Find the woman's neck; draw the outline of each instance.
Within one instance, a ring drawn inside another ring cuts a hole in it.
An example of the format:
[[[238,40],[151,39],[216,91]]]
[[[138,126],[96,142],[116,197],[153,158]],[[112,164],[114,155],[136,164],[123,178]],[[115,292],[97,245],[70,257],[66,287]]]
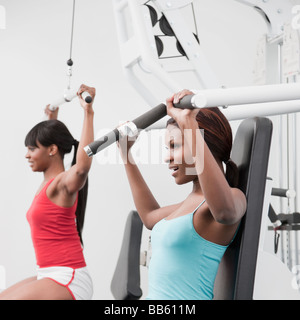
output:
[[[43,172],[44,174],[44,180],[47,181],[48,181],[54,178],[59,174],[62,172],[66,171],[65,170],[63,162],[56,162],[58,163],[54,163],[50,166]]]
[[[196,178],[193,182],[192,194],[193,193],[203,194],[198,178]]]

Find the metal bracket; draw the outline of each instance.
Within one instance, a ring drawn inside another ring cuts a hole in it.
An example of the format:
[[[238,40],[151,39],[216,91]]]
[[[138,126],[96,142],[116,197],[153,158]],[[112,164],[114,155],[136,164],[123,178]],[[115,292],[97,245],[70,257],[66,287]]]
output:
[[[113,0],[122,63],[124,72],[128,80],[150,105],[155,105],[159,103],[155,94],[151,94],[151,89],[140,79],[137,76],[133,70],[135,66],[139,66],[142,71],[150,73],[166,86],[172,93],[181,90],[184,86],[174,79],[170,72],[194,71],[200,81],[199,87],[210,88],[216,88],[220,86],[213,71],[210,69],[209,64],[192,31],[188,27],[179,9],[194,2],[190,0],[152,0],[160,12],[164,14],[188,58],[183,67],[177,63],[170,66],[159,60],[157,52],[155,38],[148,8],[142,4],[140,0]],[[132,27],[133,34],[128,31],[128,22]]]

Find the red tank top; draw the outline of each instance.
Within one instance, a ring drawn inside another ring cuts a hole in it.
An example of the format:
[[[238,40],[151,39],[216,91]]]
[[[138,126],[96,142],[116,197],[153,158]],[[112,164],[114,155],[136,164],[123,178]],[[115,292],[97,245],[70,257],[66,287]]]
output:
[[[86,266],[83,254],[83,251],[76,226],[76,217],[75,213],[77,207],[78,197],[72,207],[62,207],[55,204],[49,199],[46,193],[47,188],[53,180],[52,178],[35,197],[26,215],[28,221],[31,229],[31,235],[36,256],[37,264],[40,267],[63,266],[74,268],[74,269],[84,267]]]

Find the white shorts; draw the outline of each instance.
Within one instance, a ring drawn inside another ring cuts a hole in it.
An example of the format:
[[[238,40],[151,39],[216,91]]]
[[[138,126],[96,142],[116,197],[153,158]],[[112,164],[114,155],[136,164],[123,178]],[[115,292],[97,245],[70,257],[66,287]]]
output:
[[[44,278],[48,278],[65,287],[68,289],[74,300],[91,300],[93,293],[93,286],[91,278],[88,271],[86,267],[75,269],[68,267],[63,267],[59,266],[57,267],[37,268],[37,281]]]

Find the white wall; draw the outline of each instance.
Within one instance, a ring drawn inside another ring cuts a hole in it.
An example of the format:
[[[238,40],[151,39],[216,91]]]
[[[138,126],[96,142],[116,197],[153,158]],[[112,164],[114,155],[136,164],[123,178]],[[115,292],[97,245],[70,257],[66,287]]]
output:
[[[43,118],[42,107],[61,94],[67,85],[66,62],[69,56],[70,33],[72,10],[72,0],[0,0],[0,4],[6,8],[6,30],[0,30],[0,103],[1,108],[0,127],[1,155],[0,197],[1,201],[0,220],[0,265],[5,266],[8,286],[35,273],[35,259],[28,226],[25,215],[35,193],[43,178],[41,174],[32,173],[25,159],[24,137],[31,127]],[[122,72],[112,5],[111,1],[85,0],[77,0],[73,48],[73,86],[79,86],[81,82],[96,87],[97,95],[94,105],[95,109],[95,133],[98,134],[104,128],[113,128],[122,120],[130,120],[150,108],[126,81]],[[120,249],[125,221],[128,213],[134,206],[122,164],[99,164],[104,159],[97,155],[94,160],[90,175],[89,196],[84,233],[85,255],[94,283],[94,299],[111,299],[110,283]],[[252,84],[252,74],[256,44],[260,36],[267,30],[263,20],[255,11],[232,0],[199,0],[199,5],[197,9],[198,25],[201,43],[215,72],[222,83],[227,86],[239,86]],[[165,165],[161,164],[150,165],[142,164],[141,169],[160,205],[167,205],[184,198],[190,190],[190,186],[176,187]],[[80,138],[82,114],[77,100],[61,107],[59,118],[64,121],[76,138]],[[184,88],[192,85],[189,79],[181,75],[179,78]],[[166,97],[171,93],[161,88],[157,95]]]

